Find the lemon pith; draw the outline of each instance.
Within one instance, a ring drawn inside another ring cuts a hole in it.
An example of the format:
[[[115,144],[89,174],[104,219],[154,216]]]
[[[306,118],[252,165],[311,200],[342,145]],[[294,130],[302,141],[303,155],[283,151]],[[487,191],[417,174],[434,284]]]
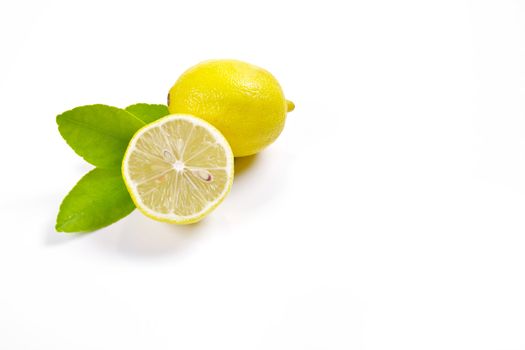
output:
[[[122,174],[129,192],[137,208],[146,215],[154,219],[171,223],[186,224],[199,221],[216,207],[230,191],[233,179],[233,154],[226,140],[216,128],[204,121],[191,115],[176,114],[162,118],[140,129],[133,137],[129,144],[122,163]]]
[[[168,97],[168,106],[170,113],[187,113],[203,119],[218,128],[228,141],[236,157],[251,155],[257,153],[277,139],[284,127],[287,112],[293,110],[294,104],[286,100],[280,84],[273,75],[264,69],[248,63],[236,60],[209,60],[196,65],[184,72],[170,90]]]

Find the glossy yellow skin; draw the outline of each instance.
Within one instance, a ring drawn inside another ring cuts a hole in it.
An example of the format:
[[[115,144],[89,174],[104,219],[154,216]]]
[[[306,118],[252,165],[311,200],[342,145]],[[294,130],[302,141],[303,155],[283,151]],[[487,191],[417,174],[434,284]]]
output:
[[[236,157],[252,155],[257,153],[276,140],[284,127],[287,111],[293,109],[293,103],[286,101],[282,90],[278,82],[271,73],[261,68],[245,62],[234,60],[211,60],[200,63],[183,73],[171,89],[168,98],[168,106],[170,113],[180,113],[191,114],[203,119],[218,128],[228,141]]]

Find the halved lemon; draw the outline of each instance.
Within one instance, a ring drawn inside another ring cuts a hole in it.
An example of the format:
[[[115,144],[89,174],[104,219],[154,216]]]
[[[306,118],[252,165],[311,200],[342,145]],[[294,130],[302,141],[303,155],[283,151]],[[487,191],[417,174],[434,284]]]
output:
[[[176,114],[165,117],[145,126],[135,133],[129,144],[123,160],[122,169],[123,178],[136,207],[146,215],[157,220],[180,224],[187,224],[199,221],[214,209],[226,196],[229,192],[233,181],[234,171],[233,153],[224,136],[212,125],[191,115]]]

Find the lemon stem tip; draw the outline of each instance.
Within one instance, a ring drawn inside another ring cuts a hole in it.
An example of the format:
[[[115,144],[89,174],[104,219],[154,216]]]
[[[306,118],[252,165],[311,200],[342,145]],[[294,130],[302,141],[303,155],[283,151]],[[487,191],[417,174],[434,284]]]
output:
[[[287,105],[287,112],[292,112],[295,108],[295,104],[291,101],[288,100],[286,101]]]

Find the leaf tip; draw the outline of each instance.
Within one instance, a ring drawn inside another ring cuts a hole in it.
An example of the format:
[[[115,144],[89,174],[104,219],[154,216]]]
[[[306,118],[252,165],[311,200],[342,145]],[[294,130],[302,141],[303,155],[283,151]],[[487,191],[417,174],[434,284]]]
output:
[[[64,232],[65,232],[62,225],[57,222],[55,225],[55,231],[59,233]]]

